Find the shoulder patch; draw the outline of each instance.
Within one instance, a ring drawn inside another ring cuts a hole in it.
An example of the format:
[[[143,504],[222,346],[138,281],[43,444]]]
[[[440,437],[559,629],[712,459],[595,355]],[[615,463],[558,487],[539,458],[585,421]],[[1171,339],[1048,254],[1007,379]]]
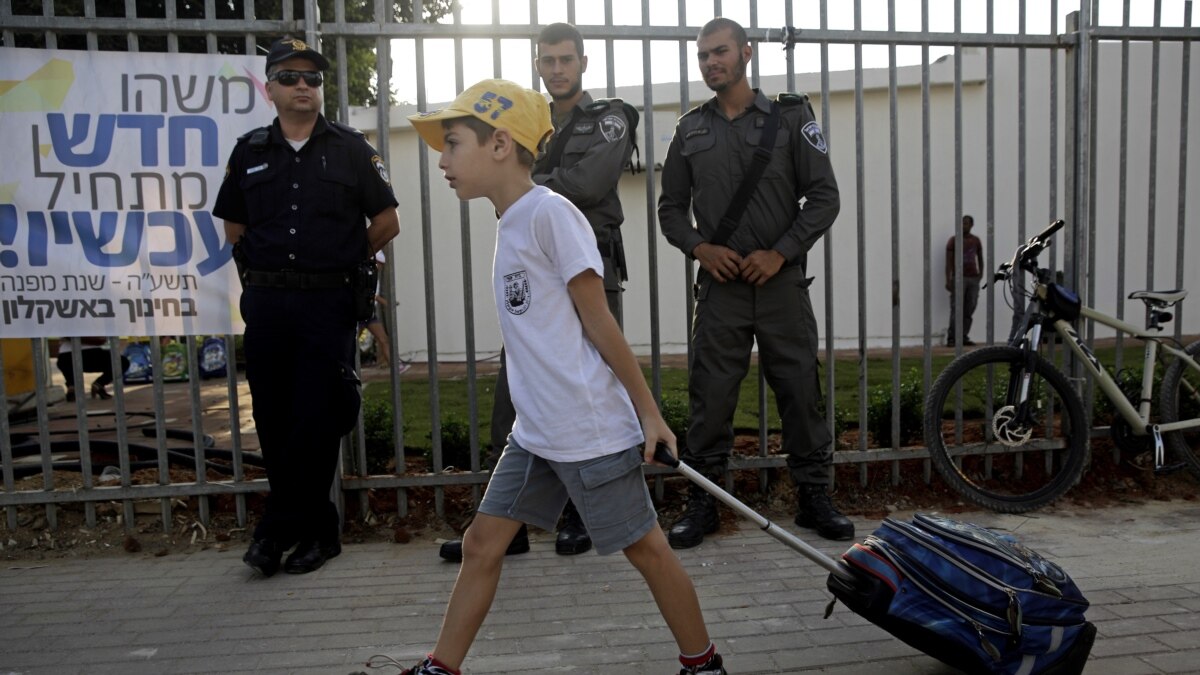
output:
[[[820,125],[815,121],[810,121],[802,127],[801,132],[807,142],[814,148],[823,154],[827,154],[828,147],[822,133]]]
[[[371,163],[379,175],[382,181],[390,186],[390,179],[388,171],[385,164],[380,155],[376,154],[371,157]]]
[[[601,133],[606,140],[611,143],[623,139],[626,135],[628,129],[628,125],[625,119],[620,115],[611,113],[600,119],[599,124]]]

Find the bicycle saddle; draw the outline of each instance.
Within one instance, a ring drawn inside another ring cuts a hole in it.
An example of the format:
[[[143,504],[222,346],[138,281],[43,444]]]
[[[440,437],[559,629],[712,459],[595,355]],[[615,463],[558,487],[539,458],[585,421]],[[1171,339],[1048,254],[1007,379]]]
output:
[[[1182,301],[1187,295],[1187,291],[1182,289],[1167,291],[1136,291],[1131,293],[1128,297],[1130,299],[1140,299],[1149,304],[1158,304],[1161,306],[1168,306]]]

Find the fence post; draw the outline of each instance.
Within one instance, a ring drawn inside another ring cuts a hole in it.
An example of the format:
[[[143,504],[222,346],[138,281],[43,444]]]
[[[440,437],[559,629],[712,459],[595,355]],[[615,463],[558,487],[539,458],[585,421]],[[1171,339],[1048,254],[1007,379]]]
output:
[[[1065,69],[1066,129],[1064,147],[1065,163],[1064,180],[1065,184],[1064,207],[1067,224],[1063,265],[1064,283],[1079,293],[1084,304],[1090,303],[1083,281],[1087,278],[1087,241],[1090,218],[1089,208],[1090,122],[1091,45],[1089,32],[1090,8],[1089,2],[1082,2],[1080,11],[1069,13],[1066,18],[1066,65]],[[1075,381],[1083,376],[1082,367],[1072,354],[1068,353],[1068,372]]]

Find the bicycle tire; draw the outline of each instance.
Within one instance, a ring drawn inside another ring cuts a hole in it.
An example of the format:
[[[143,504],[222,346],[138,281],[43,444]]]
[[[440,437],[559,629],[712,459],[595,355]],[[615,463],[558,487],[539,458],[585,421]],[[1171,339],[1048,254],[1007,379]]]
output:
[[[1160,398],[1160,417],[1163,423],[1167,423],[1200,417],[1200,373],[1185,367],[1185,363],[1181,359],[1176,359],[1166,368],[1161,385]],[[1185,461],[1189,469],[1196,477],[1200,479],[1200,429],[1190,429],[1169,432],[1164,435],[1163,440],[1169,450],[1177,457]],[[1187,346],[1184,351],[1194,360],[1200,359],[1200,340]],[[1186,391],[1180,391],[1186,383]]]
[[[1005,407],[1006,394],[1023,370],[1026,356],[1019,347],[993,346],[974,350],[951,362],[935,381],[925,402],[925,439],[933,465],[944,480],[965,499],[977,505],[1000,513],[1022,513],[1041,508],[1061,497],[1076,484],[1084,471],[1088,449],[1087,421],[1081,399],[1062,372],[1036,354],[1032,356],[1033,369],[1028,400],[1036,402],[1038,424],[1022,426],[1014,423],[1005,427],[1010,433],[1007,445],[997,438],[996,425],[1008,418],[1013,409]],[[1025,430],[1029,436],[1022,442],[1016,442],[1012,429]],[[961,406],[958,399],[959,384],[963,384]],[[1025,461],[1031,455],[1035,461]]]

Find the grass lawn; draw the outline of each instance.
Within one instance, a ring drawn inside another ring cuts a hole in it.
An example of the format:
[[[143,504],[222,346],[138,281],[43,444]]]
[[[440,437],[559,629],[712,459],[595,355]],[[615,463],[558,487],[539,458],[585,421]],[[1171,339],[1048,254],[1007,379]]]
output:
[[[401,394],[405,426],[404,446],[411,448],[430,448],[431,409],[428,380],[415,378],[401,380]],[[859,425],[859,361],[856,354],[838,355],[835,361],[835,405],[839,415],[851,429]],[[664,367],[661,372],[663,405],[666,417],[678,434],[686,423],[687,397],[686,369]],[[470,420],[467,380],[460,378],[447,378],[439,382],[440,410],[443,427],[456,424],[462,429]],[[753,433],[759,427],[758,384],[758,365],[753,363],[740,391],[735,427]],[[495,375],[487,374],[478,376],[476,383],[480,446],[487,446]],[[877,388],[885,388],[889,401],[893,367],[891,355],[870,356],[866,361],[868,394]],[[390,407],[390,390],[387,382],[372,382],[364,390],[365,405]],[[921,382],[924,357],[919,355],[902,357],[899,364],[903,382],[912,377]],[[1142,343],[1130,339],[1125,345],[1123,367],[1140,370]],[[936,378],[954,356],[948,350],[940,350],[932,358],[932,379]],[[768,428],[777,432],[780,425],[773,395],[767,394]],[[1107,346],[1096,349],[1096,356],[1111,369],[1115,356],[1115,347]],[[1055,353],[1060,359],[1064,349],[1059,345]],[[822,388],[825,381],[824,361],[822,359]],[[651,371],[647,367],[644,371],[649,382]]]

